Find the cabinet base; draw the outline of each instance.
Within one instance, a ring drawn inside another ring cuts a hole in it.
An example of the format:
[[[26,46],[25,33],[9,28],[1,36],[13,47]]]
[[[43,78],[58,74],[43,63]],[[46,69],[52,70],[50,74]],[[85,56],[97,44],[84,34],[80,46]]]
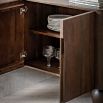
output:
[[[20,61],[20,62],[11,63],[11,64],[4,67],[0,68],[0,75],[4,73],[9,72],[13,70],[17,70],[16,69],[24,66],[24,61]]]
[[[92,94],[93,103],[103,103],[103,90],[94,90],[93,89]]]

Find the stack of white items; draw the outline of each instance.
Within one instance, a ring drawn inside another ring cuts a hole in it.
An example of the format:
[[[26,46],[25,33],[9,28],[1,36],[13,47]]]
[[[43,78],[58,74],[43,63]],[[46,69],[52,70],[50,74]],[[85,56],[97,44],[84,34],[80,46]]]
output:
[[[62,19],[70,17],[71,15],[57,14],[53,14],[55,15],[49,15],[48,18],[48,23],[47,28],[51,30],[59,32],[60,30],[60,20],[62,20]]]
[[[95,0],[69,0],[69,4],[75,6],[87,8],[94,8],[98,9],[100,7],[99,2],[101,1]]]

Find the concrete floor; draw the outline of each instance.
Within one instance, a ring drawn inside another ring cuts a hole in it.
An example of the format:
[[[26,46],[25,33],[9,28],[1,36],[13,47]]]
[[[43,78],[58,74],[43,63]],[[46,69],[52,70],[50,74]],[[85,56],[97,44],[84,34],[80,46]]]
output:
[[[91,97],[90,93],[87,93],[74,99],[66,103],[93,103]]]
[[[1,75],[0,76],[0,103],[59,103],[59,92],[60,88],[59,81],[59,77],[54,76],[43,72],[38,71],[34,69],[28,67],[24,67],[17,70]],[[91,98],[89,94],[84,94],[86,95],[81,96],[70,101],[67,103],[92,103],[92,102]]]
[[[1,99],[0,102],[1,103],[59,103],[59,92],[57,88],[58,86],[56,82],[58,82],[58,79],[50,78],[46,80],[39,83],[34,86],[27,88],[24,89],[13,94],[9,96],[7,96]],[[51,82],[52,80],[52,84]]]

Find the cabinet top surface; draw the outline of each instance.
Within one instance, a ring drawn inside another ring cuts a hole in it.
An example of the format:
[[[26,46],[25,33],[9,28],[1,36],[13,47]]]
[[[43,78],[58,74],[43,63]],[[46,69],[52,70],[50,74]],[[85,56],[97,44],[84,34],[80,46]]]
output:
[[[69,0],[25,0],[27,1],[36,2],[45,4],[54,5],[66,7],[71,8],[75,8],[83,10],[96,10],[100,8],[94,8],[90,7],[92,8],[85,6],[78,6],[71,4],[69,4]]]
[[[19,7],[25,5],[21,2],[15,1],[16,2],[12,2],[0,4],[0,11],[12,8]]]
[[[26,1],[39,3],[51,5],[61,6],[64,7],[73,8],[83,10],[89,11],[94,10],[100,9],[98,8],[91,8],[93,7],[89,8],[91,7],[82,6],[82,7],[70,4],[69,5],[69,0],[26,0]],[[4,8],[8,6],[19,5],[20,7],[21,3],[23,6],[23,3],[19,1],[14,0],[14,2],[2,3],[4,4],[0,3],[0,9]],[[13,0],[11,0],[11,1],[12,1]]]

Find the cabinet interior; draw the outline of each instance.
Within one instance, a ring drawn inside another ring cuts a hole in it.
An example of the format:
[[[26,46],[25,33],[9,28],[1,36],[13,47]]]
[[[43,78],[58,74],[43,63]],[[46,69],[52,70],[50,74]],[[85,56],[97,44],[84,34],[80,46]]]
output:
[[[25,49],[27,53],[27,55],[26,59],[25,64],[36,67],[37,68],[48,71],[54,73],[58,74],[60,73],[60,69],[58,69],[59,65],[59,61],[54,58],[52,58],[52,66],[51,68],[47,68],[46,65],[46,59],[45,56],[44,58],[42,53],[44,45],[51,45],[55,47],[56,48],[60,48],[60,54],[63,54],[63,42],[60,42],[64,40],[60,40],[60,32],[56,32],[48,29],[47,26],[48,22],[47,19],[49,15],[56,14],[64,14],[74,16],[85,12],[87,11],[75,9],[63,7],[51,5],[38,3],[34,3],[26,2],[26,4],[28,8],[28,12],[26,14],[26,24],[27,22],[25,29]],[[61,57],[63,57],[62,55]],[[60,61],[62,61],[61,59]]]
[[[45,31],[43,30],[48,30],[47,27],[48,22],[47,21],[48,15],[57,14],[65,14],[73,16],[76,15],[86,12],[87,11],[75,9],[71,8],[63,7],[51,5],[38,3],[33,3],[27,2],[27,5],[29,14],[31,21],[30,25],[29,26],[30,29],[36,30],[40,31],[38,30],[42,31],[41,30]]]
[[[33,48],[32,53],[32,57],[28,60],[25,61],[26,64],[31,66],[34,67],[39,68],[39,69],[47,71],[53,73],[59,74],[59,60],[55,58],[56,57],[51,58],[51,67],[49,68],[45,65],[47,65],[47,58],[43,56],[43,47],[48,46],[46,45],[50,45],[54,47],[55,48],[60,48],[60,40],[57,38],[46,36],[38,35],[33,33],[29,34],[33,36],[32,37],[34,40],[32,46],[33,46],[32,50]]]

